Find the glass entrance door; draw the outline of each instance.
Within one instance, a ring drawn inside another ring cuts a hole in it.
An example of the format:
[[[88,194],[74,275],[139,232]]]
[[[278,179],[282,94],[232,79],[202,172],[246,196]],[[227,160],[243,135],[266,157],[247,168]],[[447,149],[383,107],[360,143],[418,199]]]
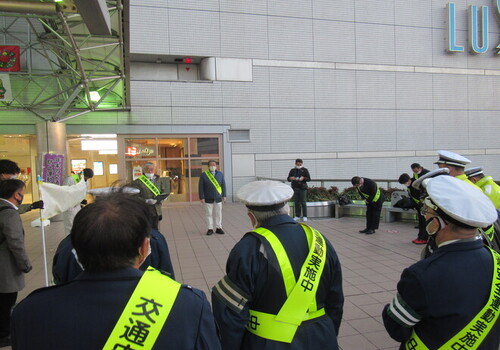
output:
[[[208,160],[215,160],[220,164],[218,168],[223,169],[220,158],[221,148],[221,135],[184,135],[148,137],[132,136],[123,136],[125,153],[125,178],[127,182],[131,182],[141,174],[141,168],[147,161],[156,165],[156,174],[169,179],[171,195],[168,202],[189,202],[199,200],[198,191],[198,184],[202,171],[207,170]]]

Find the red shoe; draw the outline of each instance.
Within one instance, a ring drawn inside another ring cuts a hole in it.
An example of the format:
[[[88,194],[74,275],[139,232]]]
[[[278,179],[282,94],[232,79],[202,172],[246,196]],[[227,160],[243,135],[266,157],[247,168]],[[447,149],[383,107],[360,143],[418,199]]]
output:
[[[418,244],[427,244],[427,241],[426,240],[416,239],[411,241],[413,242],[411,243]]]

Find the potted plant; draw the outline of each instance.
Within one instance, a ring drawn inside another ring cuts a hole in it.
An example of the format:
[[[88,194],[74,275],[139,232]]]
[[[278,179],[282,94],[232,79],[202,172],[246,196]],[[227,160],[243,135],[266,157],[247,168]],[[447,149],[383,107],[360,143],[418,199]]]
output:
[[[339,196],[339,192],[337,187],[332,186],[328,189],[324,187],[312,187],[308,188],[306,201],[308,213],[308,217],[313,218],[330,217],[334,217],[334,213],[336,200]],[[294,205],[293,199],[289,204],[292,209]]]

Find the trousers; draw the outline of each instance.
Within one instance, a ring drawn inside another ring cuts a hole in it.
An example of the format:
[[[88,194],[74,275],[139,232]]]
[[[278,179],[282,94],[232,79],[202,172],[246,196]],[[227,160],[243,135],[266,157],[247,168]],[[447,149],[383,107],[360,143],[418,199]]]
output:
[[[6,337],[10,335],[10,328],[11,310],[15,303],[17,298],[18,292],[12,293],[0,293],[0,338]]]
[[[307,205],[306,201],[307,193],[307,189],[294,189],[294,198],[295,216],[298,217],[307,217]]]
[[[222,228],[222,202],[216,203],[217,202],[212,203],[208,203],[204,202],[205,208],[206,220],[208,228],[209,229],[214,229],[214,218],[215,220],[215,228]]]
[[[378,200],[380,201],[369,203],[367,204],[366,217],[366,227],[367,229],[376,230],[379,228],[380,217],[382,209],[383,204],[384,200]]]

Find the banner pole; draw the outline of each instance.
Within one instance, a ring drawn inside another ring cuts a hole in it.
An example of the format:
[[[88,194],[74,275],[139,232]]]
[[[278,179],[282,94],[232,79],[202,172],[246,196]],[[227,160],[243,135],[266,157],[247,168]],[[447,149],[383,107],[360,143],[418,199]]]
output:
[[[40,212],[40,224],[42,236],[43,261],[44,267],[45,282],[45,286],[47,287],[49,286],[48,271],[47,263],[46,244],[46,240],[44,227],[43,210],[45,209],[41,209]],[[38,174],[38,178],[39,178],[37,182],[40,196],[40,200],[43,200],[42,196],[42,192],[40,190],[41,178]]]

